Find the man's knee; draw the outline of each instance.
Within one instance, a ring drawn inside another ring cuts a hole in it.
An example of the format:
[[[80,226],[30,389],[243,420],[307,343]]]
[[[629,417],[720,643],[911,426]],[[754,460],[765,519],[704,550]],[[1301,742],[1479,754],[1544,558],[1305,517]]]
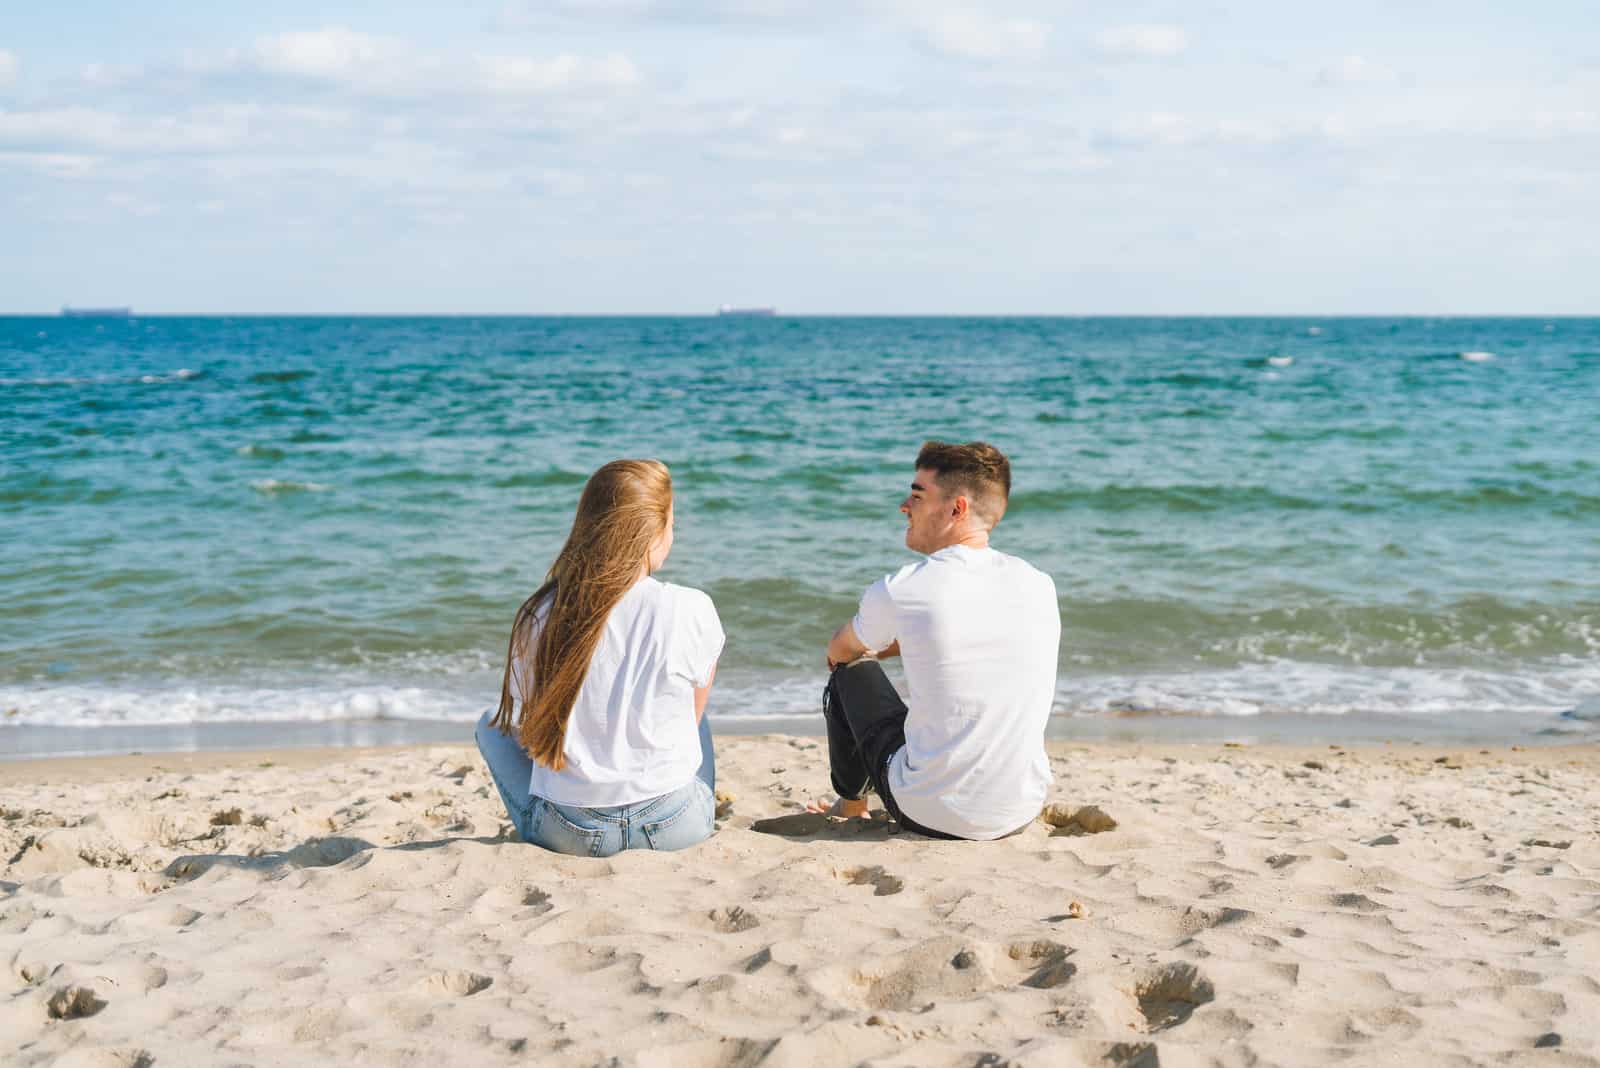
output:
[[[893,690],[880,663],[876,659],[864,658],[852,662],[839,665],[832,670],[830,682],[836,702],[848,707],[859,708],[862,701],[876,701],[886,689]]]

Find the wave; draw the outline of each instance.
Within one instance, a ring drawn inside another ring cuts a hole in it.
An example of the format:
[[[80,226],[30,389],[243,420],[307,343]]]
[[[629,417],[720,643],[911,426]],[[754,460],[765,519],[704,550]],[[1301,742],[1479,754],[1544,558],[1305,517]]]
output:
[[[234,454],[244,457],[277,461],[284,458],[287,454],[280,448],[252,443],[237,447]]]
[[[522,471],[495,480],[490,484],[497,488],[530,488],[581,485],[587,481],[588,475],[552,466],[541,471]]]
[[[197,682],[175,685],[94,684],[41,687],[0,686],[0,707],[5,708],[4,726],[56,726],[75,727],[180,725],[224,723],[323,722],[375,720],[473,721],[492,701],[487,689],[464,692],[424,686],[392,685],[377,681],[353,682],[349,686],[296,684],[256,686]]]
[[[1512,671],[1402,667],[1378,668],[1316,664],[1284,660],[1232,669],[1116,675],[1110,674],[1063,675],[1056,691],[1056,711],[1062,715],[1128,717],[1249,717],[1262,716],[1329,717],[1382,716],[1410,720],[1432,720],[1457,728],[1517,723],[1550,727],[1561,721],[1574,722],[1570,712],[1600,684],[1600,664],[1575,663]]]
[[[283,384],[301,381],[311,377],[316,373],[308,369],[299,369],[271,372],[261,372],[250,375],[247,381],[254,384]]]
[[[1022,491],[1011,496],[1008,508],[1009,514],[1024,514],[1037,511],[1051,513],[1082,510],[1120,512],[1148,509],[1181,512],[1210,512],[1266,509],[1280,511],[1312,510],[1329,506],[1314,499],[1275,491],[1261,487],[1190,484],[1162,486],[1123,485]]]
[[[206,377],[205,370],[180,368],[173,371],[144,373],[131,375],[69,376],[39,376],[27,378],[0,378],[0,388],[19,388],[28,387],[49,389],[71,387],[130,385],[159,385],[195,381]]]
[[[1246,719],[1268,717],[1304,720],[1379,717],[1447,730],[1507,734],[1561,731],[1592,733],[1600,728],[1592,713],[1592,696],[1600,686],[1600,664],[1589,662],[1501,672],[1483,669],[1372,668],[1279,661],[1231,669],[1125,673],[1063,671],[1057,680],[1052,716],[1120,720],[1187,718]],[[248,682],[174,678],[145,681],[0,684],[0,732],[6,727],[82,727],[394,720],[471,723],[498,699],[499,670],[487,667],[457,676],[353,673],[258,678]],[[820,695],[825,673],[819,665],[798,670],[732,669],[721,672],[712,696],[712,719],[761,730],[764,721],[791,720],[783,729],[821,731]],[[904,693],[900,666],[890,661],[888,671]]]
[[[1349,605],[1317,603],[1288,607],[1220,609],[1183,601],[1151,599],[1061,599],[1064,661],[1092,670],[1116,665],[1159,671],[1186,660],[1222,667],[1289,660],[1376,667],[1433,666],[1449,667],[1488,663],[1508,667],[1566,658],[1578,660],[1600,657],[1600,603],[1563,607],[1481,596],[1426,608],[1384,604]]]
[[[250,482],[251,488],[264,495],[273,496],[288,494],[330,492],[333,487],[324,483],[271,479],[262,479]]]
[[[1491,510],[1540,512],[1561,518],[1600,514],[1600,495],[1548,487],[1534,482],[1522,481],[1461,488],[1424,489],[1382,484],[1349,483],[1333,487],[1325,497],[1311,497],[1258,486],[1214,484],[1118,485],[1023,491],[1012,495],[1008,511],[1013,514],[1089,511],[1122,512],[1145,510],[1191,513],[1328,510],[1352,514],[1369,514],[1413,505],[1443,512],[1469,512]]]

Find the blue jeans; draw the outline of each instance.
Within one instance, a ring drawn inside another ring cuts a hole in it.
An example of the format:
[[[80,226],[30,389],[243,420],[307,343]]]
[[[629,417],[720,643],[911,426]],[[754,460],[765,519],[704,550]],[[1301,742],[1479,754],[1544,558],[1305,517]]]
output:
[[[529,794],[533,763],[518,741],[491,725],[492,713],[485,713],[476,727],[475,739],[512,821],[522,840],[562,854],[603,857],[629,849],[679,850],[704,841],[714,830],[714,756],[708,717],[702,717],[699,729],[703,761],[694,781],[667,794],[628,805],[605,807],[566,806]]]

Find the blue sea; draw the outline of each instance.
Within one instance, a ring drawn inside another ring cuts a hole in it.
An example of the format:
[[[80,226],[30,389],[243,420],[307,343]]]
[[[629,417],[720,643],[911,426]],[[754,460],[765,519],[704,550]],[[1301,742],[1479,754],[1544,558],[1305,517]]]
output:
[[[871,580],[910,561],[898,508],[923,439],[990,440],[1012,456],[1015,495],[994,542],[1054,575],[1064,622],[1054,720],[1057,732],[1313,732],[1328,736],[1586,737],[1600,711],[1600,319],[1338,319],[782,318],[0,318],[0,751],[61,751],[51,740],[115,725],[121,740],[228,723],[276,739],[318,736],[307,725],[413,724],[454,731],[496,701],[509,621],[562,544],[585,475],[609,458],[650,455],[670,464],[677,492],[677,545],[661,577],[709,591],[730,636],[711,706],[718,723],[735,730],[815,721],[825,640]]]

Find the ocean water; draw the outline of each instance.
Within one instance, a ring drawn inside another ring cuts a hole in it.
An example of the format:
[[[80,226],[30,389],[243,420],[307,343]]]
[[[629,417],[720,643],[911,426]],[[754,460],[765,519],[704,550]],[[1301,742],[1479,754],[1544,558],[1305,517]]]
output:
[[[1014,498],[994,542],[1054,575],[1064,621],[1056,711],[1060,723],[1313,722],[1325,733],[1376,722],[1398,734],[1469,730],[1505,738],[1590,729],[1600,680],[1600,319],[850,319],[154,318],[125,321],[7,318],[0,320],[0,741],[14,728],[469,721],[496,700],[508,623],[563,541],[585,475],[616,456],[656,456],[671,465],[677,493],[678,543],[662,577],[709,591],[731,636],[711,708],[723,723],[749,726],[816,712],[824,641],[870,580],[909,561],[898,508],[922,439],[992,440],[1013,458]]]

